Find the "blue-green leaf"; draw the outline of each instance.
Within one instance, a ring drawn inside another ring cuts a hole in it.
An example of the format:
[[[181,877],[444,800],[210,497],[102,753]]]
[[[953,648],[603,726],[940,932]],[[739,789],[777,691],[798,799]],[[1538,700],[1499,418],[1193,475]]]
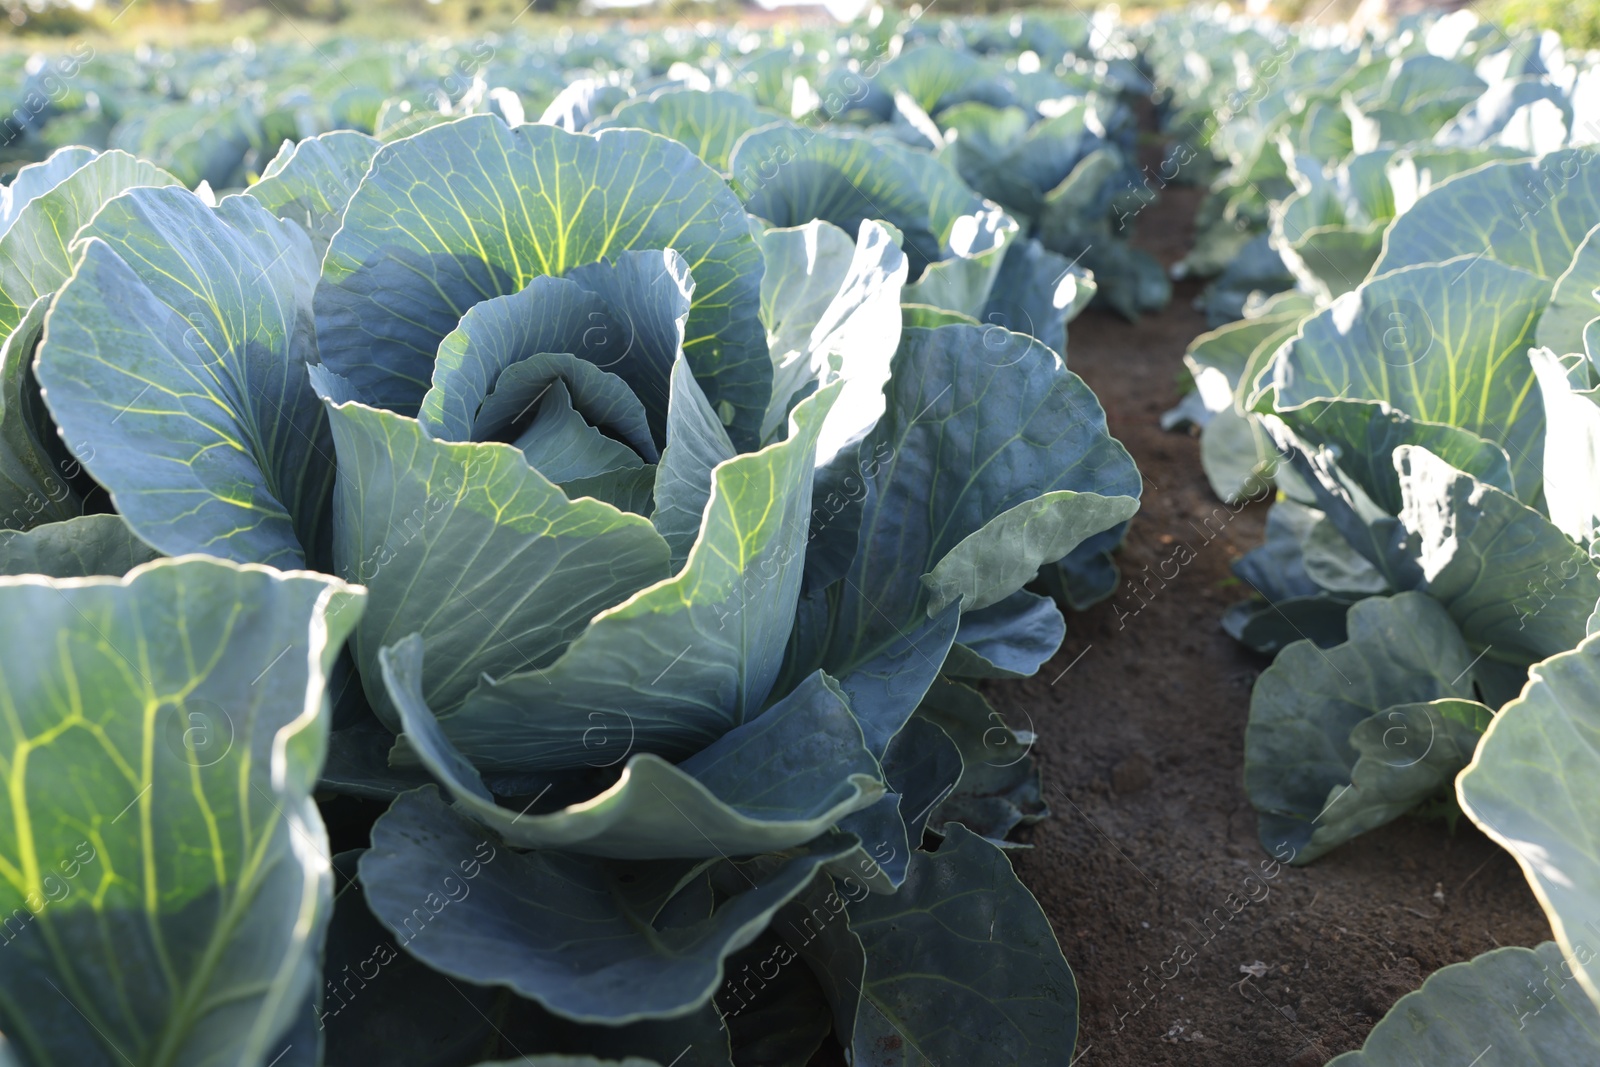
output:
[[[722,958],[754,940],[778,909],[807,885],[819,867],[849,850],[853,838],[824,839],[789,853],[777,853],[745,868],[727,861],[714,866],[674,861],[621,863],[549,851],[516,853],[462,815],[451,811],[432,787],[402,795],[374,827],[372,848],[360,858],[360,874],[370,907],[411,953],[441,972],[481,985],[503,985],[569,1019],[613,1025],[685,1015],[709,1000],[722,979]],[[677,906],[707,901],[697,885],[720,873],[728,896],[713,910]]]
[[[849,904],[850,927],[865,947],[866,969],[862,1000],[850,1048],[857,1067],[890,1067],[967,1062],[1002,1062],[1023,1067],[1063,1064],[1071,1061],[1078,1028],[1077,988],[1043,911],[1017,879],[1003,851],[957,824],[950,824],[938,853],[914,853],[905,884],[894,895],[875,895]]]
[[[651,516],[651,522],[671,547],[673,571],[682,568],[699,536],[705,509],[711,495],[715,468],[738,454],[684,361],[679,360],[673,369],[665,449],[656,470],[654,488],[655,510]]]
[[[537,670],[503,677],[485,676],[458,710],[439,713],[443,731],[478,768],[526,771],[567,766],[583,759],[582,738],[595,713],[628,712],[636,750],[674,758],[686,757],[760,713],[772,689],[793,622],[807,534],[816,440],[839,389],[835,384],[814,395],[794,411],[795,430],[787,441],[717,466],[701,534],[678,574],[597,615],[558,660]]]
[[[140,537],[169,555],[199,552],[234,560],[290,567],[326,563],[334,466],[325,414],[306,376],[317,353],[310,304],[316,269],[308,241],[297,225],[277,219],[249,197],[228,197],[214,210],[183,189],[132,189],[105,206],[83,232],[79,266],[52,306],[35,371],[62,434],[78,455]]]
[[[1587,149],[1566,149],[1532,160],[1492,162],[1434,187],[1397,218],[1385,235],[1383,252],[1373,269],[1374,276],[1416,264],[1435,263],[1470,254],[1522,269],[1552,283],[1567,269],[1586,234],[1600,222],[1600,177],[1589,164],[1593,153]]]
[[[1094,233],[1102,225],[1107,206],[1107,189],[1113,177],[1123,165],[1120,151],[1107,145],[1092,151],[1076,162],[1043,197],[1039,207],[1039,231],[1044,242],[1052,247],[1065,248],[1081,242],[1085,235]]]
[[[564,383],[558,380],[552,382],[535,408],[530,425],[512,442],[523,454],[530,466],[556,484],[563,485],[576,480],[594,478],[620,469],[644,467],[643,461],[636,452],[623,443],[611,439],[589,424],[573,407],[571,397]]]
[[[352,403],[329,405],[341,476],[336,493],[334,560],[337,572],[369,587],[369,606],[352,644],[370,702],[391,730],[401,728],[380,679],[378,650],[412,633],[422,634],[429,664],[422,687],[427,704],[443,717],[455,711],[485,676],[496,677],[548,666],[598,613],[668,575],[668,547],[646,520],[595,500],[572,500],[526,463],[522,453],[504,444],[446,443],[430,439],[416,420]]]
[[[1401,998],[1369,1033],[1362,1047],[1335,1058],[1328,1067],[1428,1067],[1455,1062],[1483,1067],[1584,1067],[1600,1058],[1600,1014],[1570,979],[1571,965],[1557,945],[1548,941],[1534,948],[1502,947],[1434,972],[1419,989]]]
[[[1085,307],[1097,291],[1097,284],[1086,271],[1075,267],[1068,258],[1047,249],[1036,239],[1028,238],[1013,242],[1006,247],[1003,261],[980,319],[985,323],[1033,336],[1064,357],[1067,353],[1067,323]]]
[[[1457,773],[1467,765],[1494,713],[1490,708],[1474,700],[1447,698],[1427,702],[1395,705],[1356,724],[1348,740],[1357,757],[1350,771],[1350,786],[1327,805],[1312,836],[1307,859],[1365,832],[1387,823],[1419,805],[1448,794]]]
[[[821,671],[759,717],[742,724],[676,766],[650,753],[634,754],[615,783],[598,795],[563,809],[544,813],[500,807],[475,770],[444,735],[421,695],[422,643],[414,636],[380,652],[380,665],[410,745],[456,799],[457,808],[517,847],[556,848],[591,855],[634,859],[693,858],[751,854],[795,847],[825,832],[846,815],[873,804],[884,792],[878,763],[868,751],[842,691]],[[625,711],[593,719],[585,739],[593,750],[589,765],[601,767],[619,763],[628,753],[609,756],[612,741],[630,750],[632,737]]]
[[[120,516],[96,514],[38,526],[27,532],[9,531],[0,532],[0,575],[43,575],[57,579],[97,576],[121,577],[137,566],[160,558],[161,554],[139,539]]]
[[[32,197],[20,204],[11,200],[12,220],[0,231],[0,337],[13,331],[34,301],[57,290],[73,271],[75,256],[71,247],[80,230],[106,202],[134,186],[177,186],[178,180],[166,171],[118,150],[87,159],[74,155],[66,156],[71,172],[52,160],[41,165],[45,171],[27,182],[21,192]]]
[[[884,775],[899,795],[899,815],[905,827],[908,847],[921,844],[934,811],[955,789],[963,771],[962,755],[954,741],[936,723],[925,717],[913,716],[890,742],[883,758]]]
[[[737,143],[730,164],[733,181],[750,212],[780,227],[796,227],[820,218],[854,235],[864,220],[884,220],[902,233],[901,246],[909,261],[909,278],[916,282],[932,264],[951,257],[966,259],[993,252],[988,278],[999,268],[998,249],[1016,225],[985,203],[954,174],[931,157],[904,146],[848,133],[816,132],[782,122],[750,132]],[[954,306],[933,299],[936,306]]]
[[[278,217],[295,221],[307,232],[319,261],[342,222],[344,211],[381,144],[377,139],[352,130],[338,130],[292,143],[286,142],[264,171],[261,179],[245,191]]]
[[[724,1016],[729,1029],[735,1062],[766,1067],[808,1067],[833,1029],[833,1017],[824,990],[808,968],[792,964],[796,953],[770,930],[726,961],[728,972],[735,977],[720,990],[717,1005],[730,1004]]]
[[[47,159],[20,168],[6,185],[0,188],[0,237],[13,225],[26,205],[36,198],[48,192],[96,157],[98,153],[94,149],[85,147],[66,147],[55,150]]]
[[[1593,836],[1600,799],[1595,783],[1600,761],[1600,638],[1590,636],[1574,649],[1535,665],[1521,696],[1505,706],[1487,731],[1470,766],[1457,779],[1457,792],[1464,812],[1486,833],[1514,856],[1547,916],[1573,976],[1596,1004],[1600,1004],[1600,979],[1592,948],[1600,917],[1600,853]]]
[[[696,284],[683,347],[696,376],[719,412],[728,405],[730,433],[741,446],[752,444],[770,392],[770,369],[756,312],[762,261],[742,210],[716,174],[682,145],[642,131],[610,130],[591,137],[537,124],[510,128],[493,116],[474,116],[437,126],[380,150],[345,213],[345,224],[330,245],[315,303],[323,360],[351,382],[365,400],[404,413],[415,413],[428,387],[438,346],[476,302],[518,292],[539,276],[558,276],[630,249],[675,249],[687,264]]]
[[[1012,729],[980,693],[964,684],[940,679],[930,689],[917,714],[938,725],[956,746],[964,766],[956,785],[930,819],[934,829],[954,820],[990,840],[1002,841],[1016,825],[1032,823],[1050,813],[1043,796],[1039,770],[1031,754],[1034,736],[1031,730]]]
[[[0,677],[6,701],[4,831],[0,833],[0,904],[8,917],[8,965],[0,977],[0,1025],[33,1064],[264,1063],[283,1052],[283,1037],[317,984],[321,939],[332,901],[325,831],[311,796],[327,739],[324,684],[337,650],[360,611],[362,592],[330,578],[190,558],[144,565],[126,578],[57,582],[35,577],[0,579],[0,604],[8,652]]]
[[[771,928],[804,962],[821,987],[832,1010],[835,1035],[845,1042],[854,1031],[865,970],[865,956],[860,940],[850,929],[846,910],[849,901],[863,897],[870,891],[865,883],[849,875],[836,878],[829,873],[815,877],[809,885],[777,912]],[[730,1010],[737,1008],[745,993],[736,987],[732,995],[723,998]]]
[[[391,933],[370,912],[356,874],[361,850],[340,853],[332,859],[337,889],[324,955],[324,981],[319,1003],[313,1006],[314,1024],[322,1034],[324,1062],[335,1064],[371,1059],[381,1062],[405,1062],[411,1067],[460,1067],[486,1052],[496,1038],[490,1013],[495,1012],[500,992],[457,984],[402,950]]]
[[[590,1066],[618,1061],[631,1065],[677,1062],[678,1067],[730,1067],[727,1031],[711,1006],[682,1018],[617,1027],[587,1026],[554,1016],[508,990],[466,984],[433,969],[403,948],[400,939],[379,921],[368,906],[357,873],[363,849],[339,854],[333,861],[338,889],[324,963],[325,991],[313,1021],[326,1034],[324,1063],[336,1064],[362,1062],[404,1063],[409,1067],[462,1067],[479,1056],[545,1050],[529,1063]],[[482,863],[471,859],[463,870],[458,861],[454,885],[471,887],[467,872],[483,870]]]
[[[1557,278],[1550,303],[1541,317],[1537,330],[1537,345],[1551,349],[1557,356],[1584,352],[1584,329],[1600,312],[1600,259],[1600,224],[1583,237],[1566,269]]]
[[[905,303],[901,307],[904,328],[935,328],[946,325],[964,324],[969,325],[979,325],[979,320],[977,316],[945,308],[935,307],[927,304]]]
[[[957,219],[950,232],[946,257],[932,264],[904,288],[903,299],[907,302],[927,305],[979,319],[985,317],[1003,266],[1004,252],[1017,235],[1018,224],[998,208],[986,206],[971,211]],[[944,168],[924,163],[937,171]]]
[[[1402,446],[1394,453],[1404,502],[1399,519],[1415,539],[1413,548],[1428,594],[1445,606],[1469,644],[1484,651],[1485,658],[1522,667],[1575,646],[1584,637],[1586,621],[1600,595],[1600,578],[1586,551],[1571,541],[1548,518],[1503,492],[1460,471],[1419,446]]]
[[[1252,694],[1245,744],[1245,784],[1252,804],[1260,814],[1259,833],[1263,845],[1273,852],[1286,843],[1294,849],[1296,863],[1308,862],[1356,832],[1340,826],[1341,804],[1358,804],[1364,792],[1352,788],[1352,772],[1361,754],[1352,742],[1352,732],[1365,721],[1397,706],[1422,704],[1447,698],[1472,699],[1474,657],[1444,608],[1425,594],[1409,592],[1390,597],[1369,597],[1350,608],[1347,618],[1349,641],[1325,651],[1306,639],[1286,647],[1257,681]],[[1393,761],[1403,763],[1410,757],[1408,748]],[[1421,738],[1411,738],[1415,747],[1423,747]]]
[[[469,311],[460,328],[442,342],[433,387],[426,396],[418,418],[430,437],[458,442],[513,439],[526,425],[528,410],[557,380],[562,382],[575,406],[591,424],[611,431],[647,460],[658,455],[645,407],[623,379],[576,353],[542,351],[541,337],[484,336],[498,324],[516,330],[532,325],[542,331],[562,321],[561,307],[569,307],[584,316],[580,322],[608,321],[597,298],[564,305],[547,300],[529,301],[522,298],[538,289],[572,285],[563,279],[538,279],[523,293],[482,302]],[[549,347],[563,347],[558,338]]]
[[[1312,401],[1281,415],[1300,440],[1335,451],[1340,470],[1354,480],[1375,504],[1389,514],[1397,516],[1403,507],[1400,483],[1394,464],[1395,451],[1402,445],[1420,445],[1461,470],[1506,493],[1515,493],[1507,450],[1465,429],[1412,418],[1380,400]]]
[[[1018,678],[1031,676],[1058,650],[1066,630],[1065,620],[1053,600],[1019,589],[1007,598],[985,608],[963,614],[954,647],[944,669],[953,676],[971,678]]]
[[[34,302],[15,329],[0,346],[0,529],[25,530],[38,524],[66,520],[81,513],[83,506],[82,464],[66,448],[43,400],[31,366],[51,298],[45,295]],[[79,452],[88,455],[88,445],[80,445]]]
[[[1092,393],[1047,347],[1023,334],[960,325],[906,331],[887,390],[887,411],[861,445],[861,454],[876,458],[866,484],[855,554],[832,608],[834,623],[822,664],[842,678],[916,627],[937,608],[964,599],[965,609],[1002,600],[1030,580],[1033,570],[1004,563],[1001,545],[1042,562],[1071,550],[1076,540],[1125,519],[1140,492],[1140,479],[1125,450],[1105,430],[1104,415]],[[1028,542],[1029,516],[1040,520],[1050,535]],[[1074,519],[1079,510],[1091,511],[1094,521]],[[1027,504],[1044,495],[1044,506]]]
[[[606,331],[604,322],[591,322],[584,335],[591,348],[578,353],[622,378],[643,403],[658,441],[665,439],[671,372],[679,353],[685,350],[686,323],[693,310],[694,281],[690,277],[688,265],[676,251],[661,252],[630,251],[619,254],[614,264],[607,259],[573,268],[567,278],[599,296],[615,325]],[[595,326],[601,327],[601,336],[596,336]]]
[[[1348,399],[1381,401],[1413,419],[1461,428],[1506,449],[1519,499],[1536,504],[1542,479],[1537,458],[1544,421],[1525,354],[1550,291],[1549,280],[1483,256],[1413,266],[1369,280],[1305,322],[1299,335],[1280,349],[1271,374],[1279,412],[1322,400]]]
[[[840,680],[862,725],[870,751],[882,758],[890,742],[908,720],[945,662],[960,625],[959,606],[952,603],[935,615],[914,622],[909,632],[896,634],[873,655],[853,665]]]
[[[825,462],[855,435],[871,426],[883,409],[882,388],[903,327],[900,302],[908,261],[885,228],[872,221],[863,221],[854,243],[845,232],[827,222],[815,220],[800,227],[768,229],[760,239],[768,268],[762,284],[762,315],[774,368],[773,394],[762,428],[763,440],[771,440],[784,429],[790,409],[812,389],[840,378],[848,383],[819,445],[819,458]]]
[[[612,128],[638,128],[662,135],[683,144],[709,165],[727,173],[733,147],[740,137],[750,130],[782,120],[783,116],[762,108],[747,97],[729,91],[664,88],[645,98],[635,98],[620,105],[609,116],[587,125],[587,133]]]
[[[1138,497],[1057,490],[1040,494],[994,516],[948,551],[921,580],[931,594],[927,610],[936,613],[949,603],[961,602],[964,611],[976,611],[1002,602],[1028,582],[1043,564],[1061,559],[1089,537],[1130,519],[1139,507]]]

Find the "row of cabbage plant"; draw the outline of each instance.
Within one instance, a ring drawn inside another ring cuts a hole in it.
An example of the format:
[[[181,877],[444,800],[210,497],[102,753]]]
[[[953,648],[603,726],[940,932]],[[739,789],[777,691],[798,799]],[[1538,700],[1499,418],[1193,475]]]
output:
[[[960,49],[897,30],[880,71],[852,56],[804,113],[750,90],[793,65],[793,53],[747,54],[739,75],[704,41],[650,89],[636,80],[681,39],[559,41],[561,86],[535,123],[502,84],[385,122],[291,138],[260,169],[211,123],[147,161],[117,147],[67,146],[15,173],[0,198],[0,688],[5,700],[0,905],[9,966],[0,969],[0,1063],[49,1064],[591,1063],[801,1066],[829,1046],[859,1066],[958,1061],[1065,1065],[1075,1054],[1078,992],[1046,917],[1010,869],[1007,834],[1047,813],[1027,737],[1006,727],[978,686],[1033,674],[1061,645],[1067,607],[1106,597],[1117,579],[1109,554],[1138,505],[1142,481],[1091,391],[1064,364],[1067,323],[1097,290],[1076,219],[1109,236],[1108,168],[1129,115],[1109,65],[1033,23],[969,28]],[[956,130],[1024,139],[1018,159],[1067,158],[1063,195],[1046,175],[1003,207],[966,185]],[[873,110],[887,93],[903,123]]]
[[[1594,974],[1600,871],[1592,834],[1600,804],[1600,624],[1596,542],[1600,530],[1600,178],[1600,76],[1593,56],[1564,53],[1554,34],[1514,38],[1465,14],[1402,21],[1390,35],[1300,31],[1220,16],[1168,21],[1152,30],[1148,51],[1170,103],[1169,130],[1181,134],[1227,113],[1232,124],[1195,150],[1211,187],[1191,268],[1227,264],[1203,299],[1221,326],[1195,340],[1186,358],[1197,388],[1168,422],[1199,425],[1205,470],[1217,494],[1232,503],[1275,495],[1264,543],[1234,565],[1254,594],[1223,619],[1236,639],[1275,658],[1254,684],[1246,740],[1245,782],[1266,848],[1291,848],[1301,864],[1405,813],[1457,807],[1517,859],[1550,919],[1555,940],[1533,948],[1503,948],[1443,969],[1402,1000],[1342,1064],[1588,1063],[1600,1056],[1600,992]]]

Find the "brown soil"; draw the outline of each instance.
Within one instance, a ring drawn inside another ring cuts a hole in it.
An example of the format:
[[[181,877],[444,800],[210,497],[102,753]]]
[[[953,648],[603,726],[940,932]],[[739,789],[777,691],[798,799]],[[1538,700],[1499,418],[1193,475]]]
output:
[[[1243,741],[1251,684],[1268,662],[1238,647],[1218,626],[1223,609],[1241,595],[1228,563],[1261,541],[1265,505],[1251,505],[1232,518],[1208,489],[1194,437],[1159,430],[1158,416],[1177,401],[1183,349],[1206,325],[1190,304],[1199,286],[1185,284],[1167,311],[1133,326],[1100,312],[1083,315],[1069,327],[1068,364],[1094,388],[1107,412],[1111,432],[1127,446],[1145,477],[1145,496],[1121,559],[1125,580],[1114,600],[1068,619],[1068,636],[1055,659],[1026,683],[991,687],[990,695],[1014,727],[1032,725],[1053,817],[1020,835],[1034,847],[1014,854],[1019,875],[1039,899],[1077,976],[1081,999],[1079,1067],[1316,1065],[1357,1046],[1392,1003],[1438,968],[1505,944],[1534,944],[1549,937],[1548,927],[1512,860],[1462,819],[1452,833],[1442,820],[1404,819],[1349,843],[1306,868],[1275,867],[1256,839],[1255,818],[1242,787]],[[1141,245],[1170,265],[1188,249],[1199,191],[1172,187],[1138,219]],[[1195,557],[1163,586],[1158,573],[1182,542]],[[1146,577],[1151,576],[1143,608],[1125,579]]]

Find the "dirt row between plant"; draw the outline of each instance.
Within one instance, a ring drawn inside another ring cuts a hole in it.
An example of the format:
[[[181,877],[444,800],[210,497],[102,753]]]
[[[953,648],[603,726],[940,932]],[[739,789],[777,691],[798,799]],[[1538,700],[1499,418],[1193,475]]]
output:
[[[1121,558],[1124,580],[1114,600],[1068,618],[1068,635],[1058,655],[1033,679],[987,690],[1011,725],[1034,728],[1052,817],[1020,835],[1033,848],[1014,854],[1017,870],[1044,906],[1078,981],[1082,1006],[1076,1067],[1316,1065],[1358,1045],[1387,1009],[1437,968],[1501,945],[1538,943],[1549,929],[1512,860],[1468,824],[1407,818],[1359,838],[1304,869],[1280,865],[1260,847],[1242,782],[1244,733],[1252,682],[1268,662],[1238,647],[1219,627],[1222,609],[1243,595],[1229,562],[1261,541],[1265,502],[1233,513],[1212,495],[1201,471],[1197,438],[1160,430],[1158,416],[1177,401],[1183,349],[1206,325],[1191,305],[1199,286],[1181,283],[1167,312],[1133,325],[1095,311],[1070,325],[1067,362],[1101,397],[1112,433],[1128,447],[1145,477],[1144,499]],[[1190,246],[1198,190],[1173,188],[1140,215],[1137,243],[1170,265]]]

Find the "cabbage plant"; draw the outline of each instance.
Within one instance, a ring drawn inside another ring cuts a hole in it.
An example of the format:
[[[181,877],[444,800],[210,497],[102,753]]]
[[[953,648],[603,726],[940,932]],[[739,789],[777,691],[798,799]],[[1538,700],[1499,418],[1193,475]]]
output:
[[[1595,790],[1595,690],[1600,678],[1600,638],[1590,636],[1576,647],[1533,666],[1524,692],[1494,715],[1466,769],[1456,777],[1454,792],[1467,817],[1516,859],[1552,926],[1553,939],[1532,948],[1504,947],[1442,969],[1397,1003],[1372,1031],[1362,1048],[1333,1060],[1342,1067],[1388,1067],[1436,1062],[1472,1047],[1480,1053],[1490,1045],[1524,1062],[1585,1063],[1600,1055],[1600,994],[1596,988],[1594,940],[1600,897],[1600,863],[1588,834],[1600,797]]]
[[[1351,156],[1327,172],[1319,160],[1295,158],[1292,147],[1282,144],[1296,191],[1276,205],[1272,215],[1272,240],[1301,287],[1324,304],[1356,287],[1370,272],[1381,254],[1384,234],[1389,223],[1412,206],[1420,196],[1451,176],[1495,159],[1518,158],[1522,154],[1513,148],[1498,146],[1443,148],[1421,146],[1404,149],[1387,147]]]
[[[1246,742],[1246,782],[1267,848],[1294,847],[1299,863],[1417,807],[1445,800],[1497,710],[1519,694],[1531,665],[1576,645],[1600,593],[1593,556],[1592,386],[1585,331],[1600,310],[1589,234],[1600,222],[1590,148],[1561,146],[1582,136],[1588,78],[1527,68],[1526,52],[1468,31],[1466,18],[1371,42],[1324,41],[1284,56],[1277,29],[1201,27],[1193,38],[1157,40],[1156,62],[1174,92],[1173,131],[1204,121],[1204,106],[1243,113],[1247,121],[1216,132],[1211,146],[1233,164],[1216,189],[1270,204],[1270,249],[1292,269],[1298,290],[1244,300],[1244,317],[1197,339],[1186,358],[1198,388],[1166,421],[1200,425],[1202,462],[1215,490],[1234,509],[1278,486],[1264,544],[1234,565],[1253,596],[1228,611],[1223,626],[1251,648],[1278,657],[1255,685]],[[1233,73],[1207,80],[1231,53]]]
[[[1172,291],[1162,267],[1150,255],[1129,245],[1133,221],[1148,195],[1145,176],[1130,163],[1128,147],[1111,138],[1124,105],[1091,95],[1051,101],[1050,114],[1033,122],[1021,106],[996,107],[977,101],[965,102],[941,112],[937,120],[944,133],[953,166],[969,185],[1013,212],[1029,235],[1051,251],[1093,270],[1103,301],[1129,320],[1165,308]]]
[[[1504,35],[1475,19],[1414,20],[1387,34],[1300,33],[1268,21],[1213,18],[1158,20],[1144,33],[1145,57],[1157,74],[1163,129],[1176,141],[1160,172],[1163,180],[1208,184],[1211,191],[1196,221],[1200,233],[1180,268],[1183,274],[1217,278],[1204,296],[1212,328],[1242,317],[1251,291],[1275,292],[1295,285],[1325,301],[1355,287],[1373,263],[1386,221],[1438,180],[1492,158],[1520,158],[1587,143],[1594,135],[1583,115],[1593,97],[1593,75],[1566,62],[1557,42]],[[1390,164],[1404,173],[1384,179]]]
[[[1267,541],[1234,567],[1256,595],[1228,612],[1223,624],[1244,643],[1276,657],[1252,692],[1244,775],[1264,845],[1303,863],[1410,811],[1466,817],[1515,857],[1551,923],[1552,940],[1532,948],[1506,947],[1443,968],[1393,1006],[1360,1047],[1333,1060],[1342,1067],[1412,1067],[1445,1062],[1592,1063],[1600,1051],[1594,959],[1600,868],[1592,843],[1597,642],[1596,365],[1600,333],[1593,64],[1564,54],[1554,33],[1514,40],[1462,12],[1408,25],[1391,37],[1311,44],[1347,62],[1319,75],[1312,61],[1292,63],[1267,102],[1255,103],[1230,148],[1244,186],[1272,176],[1259,133],[1272,126],[1296,191],[1227,189],[1236,218],[1268,201],[1274,248],[1294,271],[1299,291],[1246,301],[1244,318],[1197,339],[1187,358],[1199,389],[1174,417],[1202,423],[1202,455],[1214,487],[1233,506],[1270,477],[1281,491],[1267,518]],[[1252,84],[1275,31],[1203,22],[1193,35],[1158,35],[1159,66],[1192,117]]]
[[[1059,608],[1028,585],[1081,545],[1121,528],[1137,508],[1141,479],[1087,386],[1038,338],[937,305],[902,306],[919,250],[900,218],[771,207],[764,223],[689,146],[636,128],[581,133],[476,114],[391,142],[337,132],[285,149],[251,190],[214,201],[160,181],[123,182],[64,246],[68,268],[40,275],[6,348],[2,438],[29,463],[70,455],[72,498],[0,538],[5,570],[0,595],[49,600],[67,633],[107,631],[97,658],[7,657],[8,691],[70,734],[82,716],[63,693],[104,689],[108,761],[136,795],[160,730],[193,785],[133,798],[143,856],[177,848],[181,862],[135,889],[120,858],[104,867],[83,926],[67,932],[39,910],[36,952],[90,951],[122,960],[120,985],[91,983],[59,959],[58,1003],[106,1026],[36,1025],[43,963],[11,972],[27,991],[0,1000],[0,1020],[30,1063],[159,1062],[319,1063],[364,1056],[445,1065],[534,1052],[686,1064],[801,1062],[831,1039],[859,1064],[997,1056],[1011,1063],[1065,1063],[1076,1038],[1076,987],[1045,920],[996,842],[1045,811],[1034,770],[974,683],[1035,673],[1065,633]],[[322,605],[259,635],[261,603],[282,588]],[[15,838],[3,851],[26,906],[41,839]],[[105,859],[98,800],[70,822]],[[233,731],[229,758],[212,764],[199,725]],[[20,761],[35,741],[18,727],[12,797],[27,795]],[[282,824],[256,810],[256,792],[301,814]],[[183,926],[148,943],[151,908]],[[329,839],[309,799],[314,788],[335,822]],[[298,677],[294,700],[262,682]],[[49,788],[77,791],[66,763]],[[231,782],[230,809],[204,793]]]
[[[1592,557],[1593,507],[1581,457],[1593,432],[1587,358],[1539,347],[1540,339],[1571,348],[1576,319],[1600,314],[1590,283],[1586,234],[1600,225],[1600,207],[1577,149],[1533,160],[1489,163],[1439,184],[1389,225],[1372,277],[1304,322],[1260,376],[1263,423],[1289,459],[1291,500],[1276,506],[1268,543],[1240,565],[1270,602],[1294,601],[1303,612],[1296,626],[1323,639],[1289,644],[1256,686],[1247,738],[1247,786],[1262,817],[1263,840],[1291,839],[1303,861],[1442,792],[1472,754],[1494,711],[1519,693],[1531,665],[1577,645],[1600,592]],[[1271,608],[1250,608],[1236,632],[1260,640],[1284,624]],[[1556,193],[1530,212],[1516,194],[1544,174],[1565,176]],[[1569,310],[1544,323],[1559,285]],[[1407,639],[1428,642],[1427,654],[1398,652]]]

